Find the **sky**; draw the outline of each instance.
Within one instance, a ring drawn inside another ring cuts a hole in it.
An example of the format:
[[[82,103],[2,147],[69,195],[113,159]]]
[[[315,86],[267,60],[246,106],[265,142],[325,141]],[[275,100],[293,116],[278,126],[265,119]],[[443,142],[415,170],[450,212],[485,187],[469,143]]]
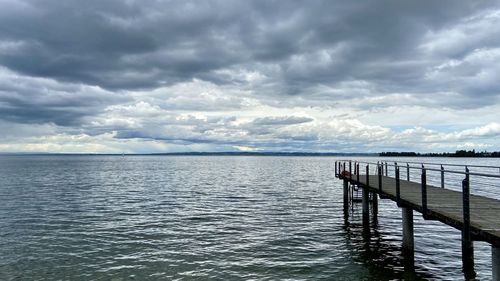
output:
[[[129,153],[212,151],[360,152],[402,151],[437,152],[470,149],[494,151],[500,148],[500,1],[263,1],[217,0],[213,1],[75,0],[0,0],[0,152]]]

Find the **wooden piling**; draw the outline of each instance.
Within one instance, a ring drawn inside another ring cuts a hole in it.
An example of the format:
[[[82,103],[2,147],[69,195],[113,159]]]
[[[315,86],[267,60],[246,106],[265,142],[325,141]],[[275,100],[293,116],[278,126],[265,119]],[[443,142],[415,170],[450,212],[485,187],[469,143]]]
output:
[[[365,226],[369,224],[369,192],[367,187],[363,187],[362,194],[362,206],[363,224]]]
[[[343,208],[344,214],[346,214],[348,213],[349,203],[349,184],[347,179],[344,179],[343,182]]]
[[[414,238],[413,215],[413,210],[410,208],[406,208],[401,208],[402,212],[402,225],[403,231],[402,248],[402,252],[404,263],[405,270],[413,269],[414,265]]]
[[[495,281],[500,281],[500,247],[493,246],[491,247],[492,251],[492,280]]]
[[[369,185],[369,165],[367,165],[366,168],[366,185],[363,189],[362,194],[362,205],[363,221],[363,225],[365,226],[369,225],[369,189],[368,191]]]

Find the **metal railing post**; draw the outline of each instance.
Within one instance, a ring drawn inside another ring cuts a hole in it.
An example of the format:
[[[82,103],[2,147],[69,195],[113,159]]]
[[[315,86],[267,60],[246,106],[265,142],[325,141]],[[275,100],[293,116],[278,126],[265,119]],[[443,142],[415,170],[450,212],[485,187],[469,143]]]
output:
[[[360,172],[359,167],[359,163],[357,163],[357,174],[356,175],[358,184],[359,182],[359,177],[360,173],[359,170]]]
[[[388,176],[388,164],[389,163],[385,162],[385,176]]]
[[[350,160],[349,163],[349,179],[352,180],[352,164]]]
[[[369,164],[367,164],[366,167],[366,185],[368,188],[369,184]]]
[[[396,188],[396,195],[397,201],[396,199],[397,205],[398,206],[400,206],[400,176],[399,167],[396,166],[395,170]]]
[[[441,167],[441,188],[444,188],[444,168],[442,164]]]
[[[463,205],[463,219],[464,227],[463,225],[464,240],[470,241],[471,240],[470,233],[470,185],[469,174],[469,170],[466,166],[465,171],[466,169],[466,176],[462,183]]]
[[[410,181],[410,168],[408,162],[407,165],[407,181]]]
[[[425,165],[422,165],[421,184],[422,205],[422,212],[424,219],[427,219],[427,195],[426,176],[426,170],[424,166]]]
[[[334,170],[336,178],[338,176],[337,165],[338,167],[337,162],[336,160],[335,163],[335,170]]]
[[[381,194],[382,191],[382,172],[383,168],[382,164],[377,167],[378,173],[378,187]]]

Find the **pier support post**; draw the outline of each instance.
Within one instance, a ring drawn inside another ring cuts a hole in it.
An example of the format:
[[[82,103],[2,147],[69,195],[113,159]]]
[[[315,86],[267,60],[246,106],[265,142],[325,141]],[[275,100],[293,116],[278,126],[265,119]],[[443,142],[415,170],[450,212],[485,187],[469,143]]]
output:
[[[378,218],[378,196],[376,192],[372,192],[372,203],[373,221],[376,222],[377,222]]]
[[[405,270],[409,270],[413,269],[414,265],[414,238],[413,215],[413,210],[410,208],[404,208],[403,206],[402,211],[403,240],[402,251],[404,262],[404,266]]]
[[[349,202],[349,193],[348,195],[349,188],[349,184],[347,179],[344,179],[343,182],[343,207],[344,215],[346,215],[348,214]]]
[[[462,270],[464,274],[465,279],[468,280],[473,279],[477,276],[476,275],[474,268],[474,254],[473,241],[471,240],[467,240],[462,237],[462,258],[463,266]]]
[[[500,279],[500,247],[496,247],[492,245],[492,280],[495,281],[499,281]]]
[[[364,187],[362,193],[362,208],[363,224],[364,226],[368,226],[369,224],[369,193],[368,188]]]
[[[463,266],[462,270],[466,279],[466,280],[473,279],[477,276],[474,270],[474,254],[473,241],[471,240],[464,239],[463,235],[462,238],[462,258]]]

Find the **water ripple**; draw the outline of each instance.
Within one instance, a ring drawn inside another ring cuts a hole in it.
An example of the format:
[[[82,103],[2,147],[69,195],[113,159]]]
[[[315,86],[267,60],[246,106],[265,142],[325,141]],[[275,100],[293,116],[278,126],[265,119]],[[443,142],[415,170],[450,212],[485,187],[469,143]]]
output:
[[[340,183],[332,174],[335,158],[321,157],[172,157],[31,156],[1,157],[0,165],[0,280],[184,280],[188,279],[217,280],[243,279],[248,280],[385,280],[412,279],[462,280],[460,253],[460,232],[437,222],[423,221],[419,215],[415,215],[416,273],[404,273],[400,255],[401,237],[400,211],[391,201],[381,200],[378,224],[373,226],[368,236],[362,229],[359,208],[355,209],[349,222],[344,224]],[[476,265],[479,278],[488,280],[490,273],[489,246],[476,242]]]

